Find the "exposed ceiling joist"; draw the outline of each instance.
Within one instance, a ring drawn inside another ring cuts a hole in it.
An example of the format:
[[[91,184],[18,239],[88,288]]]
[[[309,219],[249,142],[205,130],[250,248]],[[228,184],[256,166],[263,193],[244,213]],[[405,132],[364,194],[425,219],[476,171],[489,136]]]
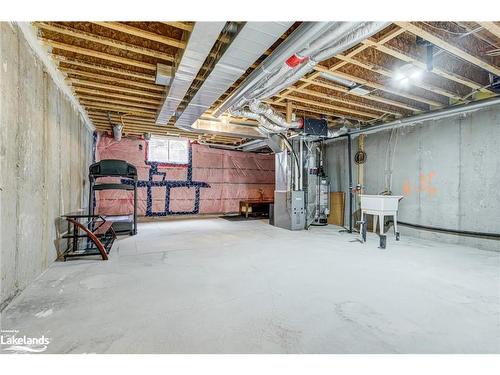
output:
[[[335,75],[362,85],[378,89],[379,90],[387,92],[391,94],[399,96],[419,102],[431,105],[439,108],[443,106],[443,103],[438,102],[434,100],[428,99],[418,96],[412,94],[407,92],[402,92],[401,90],[397,90],[393,89],[388,86],[372,81],[367,80],[344,72],[335,71]],[[321,72],[331,73],[331,70],[326,67],[320,65],[316,65],[315,69]]]
[[[390,78],[393,79],[396,73],[382,66],[359,61],[355,59],[346,56],[338,55],[337,58],[363,68]],[[412,85],[431,92],[437,94],[447,97],[460,100],[461,96],[457,94],[431,84],[424,82],[413,82]],[[428,99],[420,95],[416,95],[414,96],[423,99],[419,101],[429,104],[427,101]]]
[[[132,35],[164,44],[167,45],[182,49],[184,49],[186,45],[186,42],[168,37],[132,26],[118,22],[92,22],[98,25],[120,32]]]
[[[325,108],[346,113],[349,113],[369,118],[376,118],[380,115],[353,109],[344,107],[317,101],[294,96],[287,96],[287,99],[296,102],[313,105],[319,107]]]
[[[155,99],[143,98],[135,96],[124,95],[101,90],[89,89],[83,87],[73,86],[73,90],[78,96],[82,96],[86,94],[90,95],[107,97],[126,100],[133,101],[141,103],[145,103],[154,104],[158,106],[161,102],[160,98],[156,100]]]
[[[71,45],[55,41],[45,38],[39,38],[53,48],[97,58],[113,62],[137,67],[150,70],[156,70],[156,65],[154,64],[144,62],[110,54]]]
[[[296,113],[301,113],[305,115],[309,115],[313,114],[317,116],[314,117],[329,116],[335,118],[341,117],[351,119],[358,121],[365,121],[366,119],[355,115],[351,115],[347,113],[332,112],[326,109],[317,108],[313,107],[301,105],[297,102],[288,101],[292,104],[293,111]],[[284,108],[279,112],[286,114],[286,109],[287,103],[283,102],[278,102],[275,100],[267,100],[266,103],[275,106]]]
[[[100,36],[82,31],[59,25],[55,25],[44,22],[36,22],[33,24],[39,28],[39,29],[52,31],[57,33],[91,42],[100,44],[119,49],[153,57],[161,60],[170,61],[174,61],[175,57],[169,54],[159,51],[115,40],[111,38]]]
[[[70,69],[62,67],[61,70],[67,74],[77,75],[78,76],[109,81],[116,83],[124,84],[125,85],[138,87],[160,92],[164,92],[165,89],[164,86],[157,85],[130,80],[122,79],[105,75],[87,72],[82,71],[73,69]]]
[[[193,29],[193,25],[182,22],[163,22],[164,24],[186,31],[191,32]]]
[[[226,143],[239,143],[242,138],[227,135],[201,134],[197,132],[189,132],[180,130],[172,126],[158,126],[154,124],[146,123],[134,123],[129,121],[127,117],[124,118],[123,122],[119,119],[114,118],[111,114],[112,121],[122,123],[124,126],[123,132],[127,133],[134,132],[132,133],[140,135],[147,132],[154,134],[166,134],[187,137],[192,139],[196,139],[200,137],[214,139]],[[99,117],[92,115],[91,117],[93,122],[95,122],[96,128],[103,131],[112,131],[108,118]]]
[[[472,22],[439,24],[443,32],[419,23],[395,22],[383,31],[319,66],[311,73],[267,102],[284,115],[292,108],[298,116],[340,118],[371,123],[387,116],[400,117],[448,105],[450,98],[454,103],[469,92],[483,91],[482,97],[495,94],[484,87],[488,81],[486,71],[500,74],[494,55],[490,53],[498,43],[500,24],[492,22]],[[221,143],[233,144],[241,141],[243,137],[202,133],[207,129],[192,133],[174,127],[173,123],[159,127],[155,121],[155,116],[165,95],[165,86],[156,85],[156,60],[171,65],[186,46],[187,38],[195,23],[175,22],[130,23],[126,22],[94,22],[97,26],[78,23],[36,22],[41,40],[49,46],[49,52],[59,65],[59,69],[66,74],[73,91],[99,130],[111,131],[110,121],[120,123],[124,114],[125,133],[141,135],[145,132],[214,140]],[[413,81],[408,89],[394,85],[395,67],[410,63],[422,69],[427,67],[423,52],[414,45],[415,39],[410,33],[417,35],[466,62],[461,64],[447,54],[436,60],[431,74],[427,74],[424,81]],[[335,78],[327,79],[323,72],[349,80],[370,91],[350,90],[358,87],[351,83],[336,82]],[[445,30],[455,31],[465,26],[465,37],[450,38]],[[223,97],[236,87],[248,73],[247,71],[226,92]],[[249,71],[257,67],[262,56],[252,64]],[[447,66],[445,57],[453,61],[454,65]],[[272,54],[273,46],[264,55]],[[481,67],[483,71],[469,64]]]
[[[334,96],[322,93],[318,91],[307,89],[303,89],[299,91],[301,93],[312,96],[328,100],[332,102],[336,102],[359,107],[362,108],[381,113],[389,113],[398,116],[402,113],[374,106],[372,106],[367,104],[354,101]],[[350,108],[346,108],[347,111]]]
[[[395,24],[416,35],[428,41],[442,49],[464,60],[500,77],[500,68],[489,63],[469,53],[463,49],[436,35],[429,32],[410,22],[395,22]]]
[[[363,43],[372,47],[379,51],[403,61],[412,63],[416,66],[422,69],[427,69],[426,63],[425,63],[415,57],[406,54],[401,51],[397,50],[393,47],[385,45],[378,45],[374,44],[371,40],[367,40],[363,42]],[[432,72],[433,73],[441,77],[455,82],[476,90],[481,89],[485,91],[489,90],[482,89],[482,85],[476,82],[471,79],[434,65]]]
[[[351,92],[348,88],[338,85],[328,83],[321,82],[317,80],[313,80],[308,78],[302,78],[300,81],[309,83],[309,85],[322,87],[334,91],[338,91],[338,92],[363,98],[364,99],[375,102],[374,105],[377,103],[382,103],[394,107],[400,108],[408,111],[415,112],[421,112],[421,109],[398,101],[396,101],[372,94],[361,95],[357,93]],[[305,89],[300,89],[297,87],[292,87],[288,89],[290,90],[300,92]]]
[[[97,102],[90,101],[86,100],[81,100],[82,105],[87,108],[93,108],[114,111],[121,113],[132,113],[139,114],[154,118],[155,111],[148,110],[144,109],[137,109],[119,105],[114,105]]]
[[[139,90],[112,85],[85,80],[84,79],[68,78],[69,81],[73,84],[85,86],[89,87],[107,89],[112,91],[116,91],[139,95],[140,96],[144,96],[161,99],[163,98],[163,95],[156,93],[152,93],[147,91],[143,91]]]
[[[483,21],[485,22],[477,22],[492,34],[494,35],[498,38],[500,38],[500,27],[497,23],[493,22],[489,22]]]
[[[91,69],[109,73],[121,75],[129,77],[137,78],[150,81],[155,81],[155,74],[145,74],[131,71],[126,69],[118,68],[97,64],[86,62],[79,60],[60,55],[54,54],[50,55],[60,64],[62,63],[79,67],[89,68]]]
[[[300,92],[300,90],[305,88],[314,83],[323,71],[318,68],[317,70],[301,80],[305,82],[298,86],[294,86],[285,90],[277,100],[279,102],[283,101],[291,92],[296,91]],[[377,45],[382,45],[401,34],[406,30],[399,28],[390,31],[380,39],[373,42]],[[398,105],[399,102],[388,99],[387,100],[386,104],[389,104],[410,110],[414,112],[420,112],[421,110],[408,105],[402,102]],[[369,47],[362,44],[346,55],[348,57],[352,57]],[[341,61],[329,68],[329,73],[334,72],[349,63],[346,61]],[[372,95],[365,95],[364,98],[374,100],[380,102],[385,99]],[[353,95],[357,95],[354,92]]]
[[[139,103],[130,101],[118,100],[107,98],[103,98],[98,96],[90,95],[80,95],[79,97],[81,101],[98,102],[120,105],[122,105],[129,106],[134,108],[136,107],[140,109],[142,108],[156,110],[158,106],[156,105],[143,103]]]

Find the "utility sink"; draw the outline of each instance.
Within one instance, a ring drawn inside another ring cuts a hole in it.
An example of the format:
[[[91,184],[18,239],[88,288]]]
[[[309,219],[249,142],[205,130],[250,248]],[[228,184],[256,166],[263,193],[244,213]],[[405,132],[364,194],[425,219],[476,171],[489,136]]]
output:
[[[397,230],[397,214],[399,202],[404,196],[394,195],[360,195],[361,203],[361,226],[360,230],[364,243],[366,240],[366,225],[365,214],[374,215],[373,227],[373,231],[376,232],[377,223],[377,219],[379,219],[380,234],[380,248],[385,249],[386,245],[386,237],[384,233],[384,216],[393,216],[394,228],[394,232],[397,240],[399,240],[399,233]]]
[[[403,196],[383,195],[360,195],[361,201],[361,210],[370,210],[377,211],[376,215],[380,212],[389,211],[393,212],[398,210],[398,205]]]

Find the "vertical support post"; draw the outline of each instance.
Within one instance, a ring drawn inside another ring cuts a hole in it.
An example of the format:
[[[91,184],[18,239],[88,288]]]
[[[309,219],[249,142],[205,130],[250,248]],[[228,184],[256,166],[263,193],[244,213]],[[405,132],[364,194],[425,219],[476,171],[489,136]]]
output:
[[[358,166],[358,183],[362,188],[364,185],[364,163],[359,163]],[[366,134],[360,134],[358,138],[358,151],[363,151],[364,153],[365,147],[365,140]]]
[[[360,189],[358,192],[359,194],[363,194],[364,184],[364,163],[358,163],[357,166],[357,185],[359,185]],[[365,140],[366,134],[360,134],[358,138],[358,151],[363,151],[364,153],[365,147]],[[360,200],[358,200],[356,205],[355,210],[356,211],[361,208],[361,204]]]
[[[88,210],[89,216],[93,215],[94,213],[94,199],[93,188],[93,179],[91,174],[89,172],[89,198],[88,203],[89,207]]]
[[[134,204],[133,223],[133,233],[134,235],[137,234],[137,179],[134,179]]]
[[[286,120],[289,124],[292,120],[292,114],[293,112],[292,103],[291,101],[287,101],[286,106]]]
[[[353,184],[352,177],[352,145],[351,134],[349,133],[347,134],[348,142],[348,155],[349,189],[349,228],[348,232],[352,234],[353,226],[353,189],[352,182]]]
[[[303,155],[303,145],[304,141],[302,137],[300,137],[299,152],[299,168],[301,169],[299,179],[299,190],[303,191],[303,178],[304,174]]]

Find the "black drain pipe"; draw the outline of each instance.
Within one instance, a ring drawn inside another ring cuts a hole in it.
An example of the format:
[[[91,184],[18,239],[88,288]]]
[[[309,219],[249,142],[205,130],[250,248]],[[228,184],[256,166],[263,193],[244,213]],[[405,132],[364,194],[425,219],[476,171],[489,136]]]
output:
[[[398,220],[398,225],[408,226],[417,229],[427,230],[430,231],[439,232],[458,235],[476,237],[480,237],[492,239],[500,239],[500,233],[492,233],[472,231],[459,230],[437,227],[423,225],[404,222]],[[388,223],[393,225],[393,220],[389,220]]]

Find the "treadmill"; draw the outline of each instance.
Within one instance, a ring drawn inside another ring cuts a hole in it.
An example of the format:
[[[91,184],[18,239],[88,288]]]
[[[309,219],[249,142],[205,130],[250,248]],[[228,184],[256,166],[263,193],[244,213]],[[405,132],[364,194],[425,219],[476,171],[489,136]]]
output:
[[[123,160],[113,159],[105,159],[93,164],[89,168],[89,180],[90,184],[89,199],[89,216],[94,214],[96,202],[95,197],[95,191],[114,190],[123,190],[133,192],[133,212],[129,214],[119,215],[106,215],[106,219],[113,222],[112,227],[116,234],[124,234],[133,235],[137,234],[137,181],[138,179],[137,168],[131,164]],[[104,177],[120,177],[122,181],[110,183],[100,182],[97,180]]]

